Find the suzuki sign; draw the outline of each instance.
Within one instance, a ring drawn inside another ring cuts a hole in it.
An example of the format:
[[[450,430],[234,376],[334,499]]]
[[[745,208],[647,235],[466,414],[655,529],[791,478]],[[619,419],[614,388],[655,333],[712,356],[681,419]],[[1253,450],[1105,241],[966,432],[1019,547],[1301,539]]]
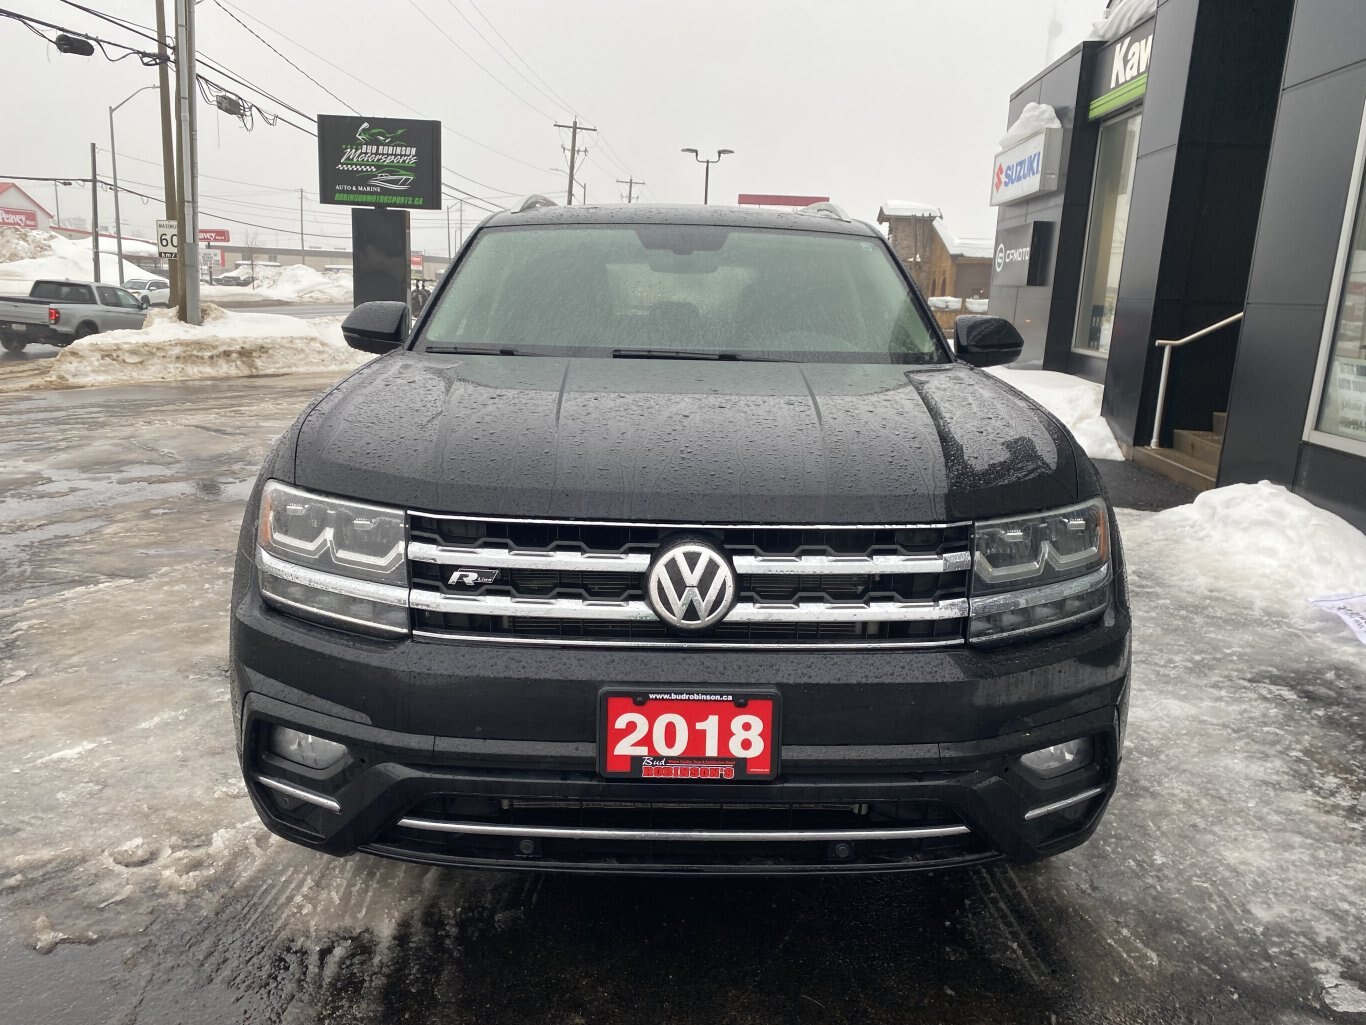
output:
[[[990,205],[996,206],[1013,202],[1057,189],[1062,135],[1062,128],[1051,127],[1042,129],[1031,137],[997,154],[993,168]]]

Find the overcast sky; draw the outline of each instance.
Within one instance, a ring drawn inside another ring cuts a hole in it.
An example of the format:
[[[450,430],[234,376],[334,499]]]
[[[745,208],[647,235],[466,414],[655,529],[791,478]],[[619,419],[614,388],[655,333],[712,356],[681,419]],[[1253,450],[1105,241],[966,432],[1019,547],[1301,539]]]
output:
[[[197,11],[200,54],[307,114],[351,112],[307,76],[365,115],[436,118],[445,125],[443,163],[464,177],[447,174],[444,181],[500,206],[510,194],[544,192],[563,203],[568,134],[551,126],[576,115],[601,132],[586,137],[588,201],[619,201],[626,189],[615,181],[635,175],[648,202],[701,202],[703,170],[681,147],[735,150],[712,170],[712,200],[733,203],[740,191],[829,195],[856,217],[873,220],[884,199],[912,199],[941,206],[949,228],[959,236],[993,235],[996,217],[987,202],[991,164],[1012,90],[1085,37],[1106,0],[492,0],[221,0],[200,0]],[[101,174],[108,176],[108,107],[157,77],[133,57],[117,63],[62,54],[14,21],[0,20],[5,64],[0,102],[4,128],[0,176],[89,175],[89,142],[99,143]],[[309,245],[349,246],[348,211],[317,204],[316,142],[285,124],[245,131],[240,121],[200,104],[201,225],[230,227],[235,241],[252,229],[225,219],[256,222],[259,244],[297,245],[301,187]],[[159,129],[155,91],[134,98],[116,114],[120,180],[141,191],[159,191]],[[112,40],[137,42],[136,37],[56,0],[5,0],[6,8]],[[154,24],[154,0],[85,0],[86,5],[143,25]],[[442,215],[415,214],[413,248],[444,254],[446,234]],[[123,214],[131,229],[149,233],[155,209],[127,196]],[[62,187],[62,213],[89,212],[88,189]],[[230,18],[225,6],[303,69],[304,75]],[[263,108],[299,120],[264,95],[238,90]],[[54,189],[43,185],[32,194],[51,209]],[[464,212],[468,226],[483,216],[471,202]]]

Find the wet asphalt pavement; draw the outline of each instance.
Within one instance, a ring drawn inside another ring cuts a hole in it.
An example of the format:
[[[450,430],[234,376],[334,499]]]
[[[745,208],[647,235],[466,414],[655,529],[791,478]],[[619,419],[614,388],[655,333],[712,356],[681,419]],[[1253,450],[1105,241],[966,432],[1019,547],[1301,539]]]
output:
[[[0,394],[0,714],[7,762],[0,769],[0,1023],[18,1025],[209,1023],[859,1023],[1366,1023],[1366,650],[1333,637],[1291,635],[1210,595],[1190,596],[1143,560],[1165,542],[1147,512],[1121,511],[1136,612],[1134,701],[1120,792],[1092,842],[1041,865],[893,877],[814,880],[655,880],[475,873],[315,855],[271,838],[256,821],[236,771],[225,673],[227,598],[240,506],[267,446],[327,378],[294,377]],[[1157,507],[1168,501],[1120,466],[1107,468],[1112,490]]]

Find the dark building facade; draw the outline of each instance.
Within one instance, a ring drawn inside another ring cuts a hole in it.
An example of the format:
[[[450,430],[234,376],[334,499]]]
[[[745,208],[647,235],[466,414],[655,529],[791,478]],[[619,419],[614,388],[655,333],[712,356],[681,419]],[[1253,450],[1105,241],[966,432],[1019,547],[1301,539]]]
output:
[[[1160,0],[1148,18],[1108,41],[1086,41],[1033,78],[1011,97],[1010,124],[1032,103],[1051,106],[1058,121],[1053,136],[1002,154],[994,170],[994,195],[1011,168],[1030,178],[1032,144],[1041,152],[1039,180],[1007,187],[1000,204],[990,312],[1012,319],[1027,340],[1023,364],[1075,374],[1105,384],[1103,411],[1125,453],[1197,488],[1270,478],[1366,528],[1366,226],[1362,225],[1363,113],[1366,108],[1366,10],[1355,0]],[[1244,317],[1172,349],[1164,395],[1161,340],[1180,340],[1240,313]]]

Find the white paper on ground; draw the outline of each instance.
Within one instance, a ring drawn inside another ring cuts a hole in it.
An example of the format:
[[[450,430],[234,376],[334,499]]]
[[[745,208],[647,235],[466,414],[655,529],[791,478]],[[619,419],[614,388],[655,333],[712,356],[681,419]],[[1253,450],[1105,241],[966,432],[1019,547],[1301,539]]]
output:
[[[1309,599],[1310,603],[1320,608],[1338,615],[1350,627],[1361,642],[1366,645],[1366,594],[1333,595],[1319,598]]]

